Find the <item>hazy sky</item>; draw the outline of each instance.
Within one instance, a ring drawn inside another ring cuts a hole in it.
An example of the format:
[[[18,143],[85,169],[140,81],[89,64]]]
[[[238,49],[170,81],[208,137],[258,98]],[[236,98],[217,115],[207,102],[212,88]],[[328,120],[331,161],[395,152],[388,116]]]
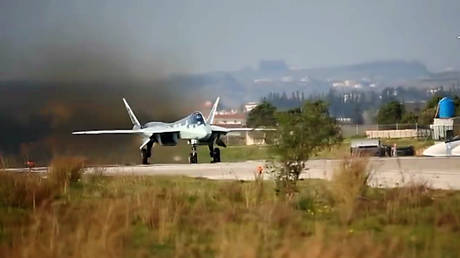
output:
[[[322,1],[259,1],[241,0],[221,1],[213,0],[205,1],[193,0],[185,1],[163,0],[134,1],[118,0],[105,1],[87,0],[70,1],[58,0],[0,0],[0,51],[1,78],[20,76],[21,67],[36,67],[56,53],[70,52],[80,48],[92,55],[99,53],[112,56],[117,52],[121,57],[111,58],[109,63],[124,62],[137,73],[150,73],[146,66],[170,72],[202,72],[220,70],[235,70],[247,66],[255,66],[260,59],[284,59],[291,65],[301,67],[313,67],[392,59],[419,60],[436,72],[451,67],[460,69],[460,42],[457,38],[460,33],[460,1],[404,0]],[[79,56],[82,50],[77,50],[75,55]]]

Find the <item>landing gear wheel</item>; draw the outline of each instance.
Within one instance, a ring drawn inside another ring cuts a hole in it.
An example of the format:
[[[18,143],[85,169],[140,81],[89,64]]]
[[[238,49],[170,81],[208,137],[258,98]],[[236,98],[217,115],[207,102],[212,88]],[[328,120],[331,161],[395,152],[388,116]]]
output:
[[[149,164],[148,160],[149,156],[147,150],[145,149],[143,149],[141,150],[142,154],[142,164]]]
[[[213,156],[214,154],[212,149],[209,154],[211,158],[210,162],[213,163],[214,163],[214,159]]]
[[[220,151],[220,149],[218,148],[214,148],[212,158],[213,156],[213,163],[221,162]]]
[[[196,151],[195,153],[192,153],[194,152],[190,153],[189,160],[190,164],[194,164],[198,163],[198,159]]]

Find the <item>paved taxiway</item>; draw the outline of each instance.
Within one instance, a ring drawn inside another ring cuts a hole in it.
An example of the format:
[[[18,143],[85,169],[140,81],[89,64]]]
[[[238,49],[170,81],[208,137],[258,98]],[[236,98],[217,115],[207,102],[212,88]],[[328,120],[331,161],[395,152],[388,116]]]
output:
[[[455,189],[460,190],[460,157],[403,157],[399,158],[372,158],[369,160],[370,180],[370,185],[378,187],[391,187],[415,183],[427,183],[431,188],[448,189]],[[257,171],[257,167],[265,164],[264,161],[248,161],[244,162],[203,164],[163,164],[128,166],[108,166],[96,168],[108,175],[181,175],[193,177],[198,177],[221,180],[253,180]],[[322,160],[310,160],[307,164],[307,169],[301,176],[302,178],[323,179],[331,179],[341,162],[340,160]],[[47,168],[36,168],[34,172],[45,172]],[[87,168],[88,173],[94,172],[94,168]],[[269,175],[264,175],[264,179],[269,179]]]

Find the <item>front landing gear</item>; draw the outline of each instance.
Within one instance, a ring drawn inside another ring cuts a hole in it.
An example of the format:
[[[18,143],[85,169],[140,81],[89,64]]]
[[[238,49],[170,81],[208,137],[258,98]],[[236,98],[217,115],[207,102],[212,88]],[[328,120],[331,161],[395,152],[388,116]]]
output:
[[[196,149],[196,145],[193,144],[192,147],[192,151],[189,156],[189,162],[190,164],[194,164],[198,163],[198,158]]]

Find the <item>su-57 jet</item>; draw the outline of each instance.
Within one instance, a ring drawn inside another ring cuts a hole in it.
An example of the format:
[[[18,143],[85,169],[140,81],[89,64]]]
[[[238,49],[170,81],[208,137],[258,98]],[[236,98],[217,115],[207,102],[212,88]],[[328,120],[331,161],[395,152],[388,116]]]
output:
[[[144,143],[139,147],[142,157],[142,164],[149,164],[149,159],[152,155],[152,149],[155,144],[167,146],[176,146],[179,140],[186,140],[191,146],[191,152],[189,156],[189,163],[198,163],[197,150],[197,145],[207,145],[210,153],[211,162],[220,162],[221,158],[219,148],[213,146],[215,145],[225,147],[227,145],[222,141],[221,136],[225,135],[230,132],[239,131],[266,130],[271,129],[255,128],[226,128],[213,125],[214,118],[220,99],[218,96],[206,120],[200,112],[194,112],[182,119],[171,123],[159,122],[151,122],[141,125],[124,97],[123,101],[133,126],[131,130],[105,130],[83,131],[74,132],[71,134],[78,135],[117,134],[134,134],[142,137]]]

